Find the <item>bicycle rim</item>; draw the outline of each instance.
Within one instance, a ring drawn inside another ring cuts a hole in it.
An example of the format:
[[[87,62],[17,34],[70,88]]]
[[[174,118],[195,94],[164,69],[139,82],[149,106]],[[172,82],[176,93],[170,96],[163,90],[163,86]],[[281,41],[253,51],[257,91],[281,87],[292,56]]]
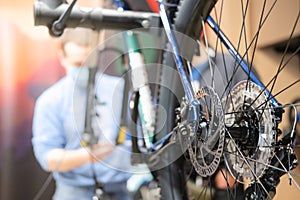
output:
[[[163,198],[173,199],[188,198],[179,192],[191,196],[196,199],[216,199],[220,197],[230,199],[267,199],[276,198],[280,199],[285,195],[291,198],[300,194],[299,169],[295,168],[296,162],[297,143],[290,141],[288,133],[296,134],[294,123],[290,121],[283,111],[292,107],[291,103],[296,98],[300,80],[300,74],[297,61],[300,52],[299,45],[294,44],[295,38],[299,37],[300,16],[300,2],[294,2],[293,6],[287,4],[283,1],[263,1],[259,2],[245,1],[204,1],[182,0],[179,5],[174,22],[176,30],[194,40],[202,46],[200,52],[202,56],[206,54],[207,62],[201,63],[195,55],[195,46],[185,46],[185,41],[179,41],[183,57],[197,68],[200,79],[198,87],[211,86],[221,99],[224,114],[225,132],[225,144],[221,163],[215,173],[203,177],[195,175],[195,171],[191,170],[187,173],[183,168],[182,155],[177,163],[172,163],[157,175],[165,182],[159,182]],[[166,69],[162,69],[161,82],[165,87],[161,87],[159,95],[159,103],[167,114],[167,120],[160,120],[160,115],[158,111],[157,122],[165,121],[167,123],[157,125],[164,128],[157,135],[169,132],[175,125],[175,109],[180,107],[181,99],[184,96],[179,78],[173,78],[177,73],[170,74],[169,67],[176,69],[172,54],[166,52],[163,63]],[[206,21],[209,15],[229,39],[234,48],[247,67],[246,72],[240,68],[242,61],[236,59],[236,54],[225,45],[218,35],[219,31],[213,32]],[[191,154],[197,157],[199,152],[195,146]],[[258,76],[258,83],[254,83],[252,75]],[[175,169],[176,177],[172,177],[173,170],[169,168]],[[201,168],[201,157],[199,163],[195,168]],[[198,192],[193,192],[194,185],[198,188]],[[270,32],[278,33],[271,38]],[[193,75],[190,81],[197,81]],[[277,47],[281,51],[275,51],[273,47]],[[223,187],[216,180],[223,182]],[[283,191],[293,190],[287,194]],[[200,33],[202,33],[202,41],[200,41]],[[286,16],[287,9],[290,15]],[[196,93],[199,88],[194,88]],[[281,140],[285,136],[286,140]],[[189,191],[185,193],[187,187]]]

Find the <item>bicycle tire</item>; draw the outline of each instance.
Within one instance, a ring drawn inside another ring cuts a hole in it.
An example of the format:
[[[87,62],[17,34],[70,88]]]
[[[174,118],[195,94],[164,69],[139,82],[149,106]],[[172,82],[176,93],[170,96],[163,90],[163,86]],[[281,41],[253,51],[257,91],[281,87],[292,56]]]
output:
[[[159,89],[158,104],[165,109],[157,111],[157,126],[161,127],[156,136],[157,140],[161,139],[164,135],[172,130],[175,125],[175,118],[174,111],[179,105],[180,99],[184,94],[180,79],[177,74],[174,58],[169,45],[167,47],[169,50],[164,53],[163,64],[161,71],[160,90]],[[157,180],[160,191],[161,199],[172,199],[177,200],[184,199],[188,199],[187,181],[185,174],[185,159],[183,155],[171,155],[175,152],[168,152],[172,158],[175,157],[179,158],[165,167],[156,171]],[[199,20],[195,18],[201,16],[197,13],[208,12],[210,8],[207,8],[203,1],[195,1],[180,1],[177,12],[175,14],[176,16],[174,20],[175,27],[174,30],[195,38],[200,34],[202,28],[193,26],[193,23],[190,23],[190,19]],[[185,48],[185,52],[193,52],[193,49]],[[184,56],[187,58],[193,56],[188,54]],[[166,114],[162,114],[161,112],[166,112]]]
[[[161,139],[164,135],[172,130],[176,124],[175,125],[176,116],[175,109],[180,106],[181,98],[184,95],[182,86],[180,80],[176,75],[176,65],[171,50],[167,47],[168,51],[164,54],[162,71],[160,76],[161,78],[160,84],[164,87],[160,87],[158,99],[159,105],[165,109],[157,110],[157,126],[161,127],[156,136],[157,140]],[[206,20],[208,16],[213,10],[214,7],[217,2],[216,0],[201,0],[197,1],[193,0],[181,0],[178,7],[178,10],[174,19],[174,30],[194,40],[198,40],[203,29],[201,21]],[[176,155],[179,159],[164,168],[157,171],[156,174],[161,193],[161,199],[188,199],[189,193],[187,186],[187,179],[184,168],[186,164],[186,162],[183,155],[180,156]],[[258,179],[259,181],[251,179],[252,183],[245,192],[246,195],[241,197],[237,195],[237,190],[232,191],[232,188],[228,188],[227,199],[233,199],[244,198],[251,199],[251,197],[247,196],[257,190],[257,197],[264,199],[274,197],[272,192],[276,193],[276,188],[280,181],[278,177],[275,178],[278,179],[275,187],[271,187],[266,183],[269,175],[274,172],[279,174],[279,172],[263,165],[264,166],[260,166],[262,172],[251,172],[245,176],[253,176],[252,179]],[[276,129],[276,133],[270,133],[271,136],[277,139],[271,139],[275,144],[268,144],[268,149],[271,149],[267,156],[266,163],[272,165],[277,162],[278,164],[278,155],[280,152],[276,146],[282,142],[277,137],[281,132],[276,121],[282,121],[271,112],[269,122],[267,122],[271,128]],[[194,46],[184,46],[185,40],[178,40],[180,48],[185,60],[191,60],[194,53]],[[232,176],[236,176],[235,184],[239,186],[243,184],[243,180],[237,180],[240,174],[236,175],[232,168],[230,170],[230,160],[224,156],[225,162],[228,170]],[[227,78],[227,82],[231,82],[234,78],[236,84],[239,80],[240,72],[235,68],[228,73],[236,74],[236,76]],[[236,90],[233,83],[224,90],[220,95],[230,96],[236,94],[231,94],[230,90]],[[275,80],[273,85],[265,81],[265,85],[277,96],[283,91],[273,91],[273,87],[279,82]],[[290,175],[289,171],[295,167],[292,163],[288,163],[286,168],[285,164],[280,164],[284,171]],[[242,57],[245,57],[249,63],[251,72],[253,58],[246,58],[250,55],[244,53]],[[292,86],[299,85],[299,79],[296,77],[291,85],[286,86],[289,90]],[[253,85],[249,81],[249,76],[246,72],[247,77],[245,85]],[[278,105],[272,112],[276,112],[282,109],[282,106]],[[257,87],[260,93],[257,97],[264,93],[264,88]],[[270,83],[273,79],[277,79],[278,73],[272,77]],[[299,25],[299,21],[295,20],[295,26]],[[289,50],[290,46],[286,45],[285,51]],[[243,162],[249,161],[247,155]],[[269,102],[270,98],[267,96],[265,101]],[[292,54],[299,53],[299,48]],[[262,137],[260,130],[257,137]],[[253,154],[260,154],[255,149]],[[298,183],[293,178],[293,180],[296,185],[296,189]],[[281,71],[281,65],[279,65],[278,71]],[[170,69],[174,70],[174,72],[170,74]],[[228,149],[229,143],[227,139],[227,151]],[[258,111],[258,106],[253,109]],[[268,109],[274,109],[271,105]],[[174,157],[170,151],[170,157]],[[216,186],[211,182],[212,186],[209,188]],[[229,97],[223,98],[227,101]],[[247,153],[242,152],[240,156]],[[259,166],[255,160],[254,164]],[[292,149],[291,154],[295,155]],[[225,60],[224,56],[221,56],[223,60]],[[265,115],[262,111],[260,115]],[[257,140],[254,144],[258,145]],[[252,104],[257,99],[253,100]],[[255,44],[254,49],[257,48]],[[267,110],[265,107],[263,110]],[[273,132],[271,129],[269,132]],[[200,195],[198,198],[202,198]],[[287,43],[289,44],[290,39]],[[288,161],[283,161],[287,163]]]

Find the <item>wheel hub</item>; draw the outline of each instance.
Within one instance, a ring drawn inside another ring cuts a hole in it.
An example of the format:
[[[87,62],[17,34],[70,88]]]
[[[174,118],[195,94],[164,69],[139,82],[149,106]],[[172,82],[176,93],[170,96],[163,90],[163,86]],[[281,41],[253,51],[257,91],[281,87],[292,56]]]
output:
[[[246,182],[253,182],[263,175],[264,172],[274,153],[274,145],[276,141],[276,134],[274,130],[275,125],[274,114],[274,109],[268,98],[259,86],[252,82],[246,81],[242,81],[234,87],[228,97],[223,99],[225,114],[226,138],[225,143],[224,156],[227,167],[236,180],[243,183]]]

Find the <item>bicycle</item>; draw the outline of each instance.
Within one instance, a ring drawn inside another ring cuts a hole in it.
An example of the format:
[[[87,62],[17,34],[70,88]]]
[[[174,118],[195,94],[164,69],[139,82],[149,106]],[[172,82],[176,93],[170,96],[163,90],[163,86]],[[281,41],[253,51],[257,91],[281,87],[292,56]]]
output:
[[[156,109],[155,116],[154,133],[144,141],[149,144],[145,150],[139,146],[136,140],[138,119],[144,115],[138,112],[138,96],[134,99],[132,113],[133,120],[131,132],[133,139],[135,162],[146,162],[156,178],[162,199],[187,199],[189,195],[187,184],[185,168],[192,166],[192,170],[197,172],[208,185],[213,182],[212,178],[217,170],[221,170],[224,180],[229,180],[230,176],[234,178],[233,185],[227,181],[227,199],[236,199],[238,185],[245,185],[244,199],[272,199],[282,176],[287,174],[293,187],[300,191],[299,184],[296,179],[298,175],[290,171],[297,167],[298,161],[294,150],[295,126],[283,134],[280,125],[285,119],[283,115],[284,109],[300,105],[287,103],[281,96],[299,86],[300,78],[296,75],[288,84],[284,83],[280,76],[287,68],[289,62],[295,55],[299,54],[300,47],[296,45],[290,54],[292,37],[298,33],[300,10],[298,1],[298,11],[290,26],[291,32],[284,48],[282,58],[278,60],[278,66],[273,76],[261,80],[252,70],[258,56],[258,39],[272,12],[277,8],[277,1],[265,1],[261,3],[261,14],[258,18],[258,30],[252,36],[247,35],[247,19],[251,1],[240,1],[240,10],[242,17],[241,28],[236,32],[240,34],[234,47],[222,30],[223,21],[221,17],[223,13],[224,1],[206,0],[158,1],[161,14],[130,11],[117,11],[98,8],[80,9],[72,4],[66,4],[63,0],[54,1],[42,0],[35,3],[35,19],[36,25],[47,25],[52,35],[59,36],[65,27],[84,27],[96,29],[109,28],[121,30],[129,30],[137,28],[142,28],[148,30],[152,27],[162,27],[168,38],[162,60],[159,77],[159,87],[154,97],[161,109]],[[201,88],[195,91],[192,83],[192,58],[195,54],[195,49],[199,47],[199,39],[202,32],[205,50],[210,46],[220,53],[225,68],[218,71],[214,66],[214,60],[208,56],[208,65],[211,76],[210,80],[201,84]],[[212,187],[204,184],[203,191],[199,191],[196,198],[201,198],[208,193],[212,198]],[[234,68],[229,70],[226,65],[224,53],[232,55],[234,62]],[[247,76],[246,80],[234,84],[234,79],[241,68]],[[224,77],[222,92],[217,86],[216,80],[219,76]],[[215,41],[208,37],[207,27],[214,31]],[[225,163],[227,171],[223,171],[220,163]],[[283,88],[277,88],[281,81]],[[233,5],[239,4],[235,1]]]

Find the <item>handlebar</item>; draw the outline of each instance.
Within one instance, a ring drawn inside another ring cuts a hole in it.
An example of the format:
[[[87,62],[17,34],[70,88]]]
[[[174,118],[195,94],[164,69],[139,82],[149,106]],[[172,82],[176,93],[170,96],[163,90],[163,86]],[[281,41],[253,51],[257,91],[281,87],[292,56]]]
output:
[[[109,29],[123,30],[127,30],[137,28],[142,28],[159,27],[160,21],[159,15],[155,13],[148,12],[126,11],[119,11],[111,9],[105,9],[98,7],[91,8],[87,7],[82,7],[74,6],[71,13],[66,22],[65,27],[71,28],[80,27],[90,28],[94,30]],[[68,7],[69,3],[68,5],[64,0],[52,1],[54,0],[41,0],[34,3],[34,15],[35,25],[38,26],[40,25],[47,26],[50,31],[53,24],[65,11]]]

